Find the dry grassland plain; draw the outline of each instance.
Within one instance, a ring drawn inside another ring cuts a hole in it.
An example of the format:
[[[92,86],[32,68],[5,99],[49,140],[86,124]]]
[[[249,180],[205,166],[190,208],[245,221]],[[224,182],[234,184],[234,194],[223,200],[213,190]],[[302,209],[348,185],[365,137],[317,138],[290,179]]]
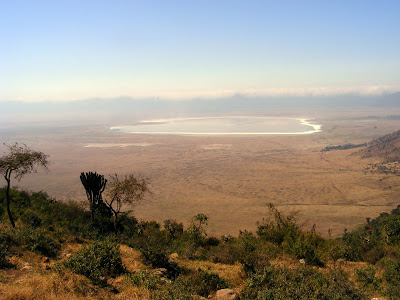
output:
[[[365,173],[363,168],[369,163],[377,161],[373,159],[363,159],[354,153],[360,149],[320,152],[325,146],[349,143],[362,143],[399,129],[399,120],[361,118],[363,114],[346,113],[338,114],[326,114],[314,119],[315,123],[323,125],[322,132],[308,135],[242,136],[227,136],[209,137],[137,135],[110,131],[108,126],[71,126],[42,129],[5,129],[1,131],[1,138],[5,143],[23,142],[50,155],[51,164],[48,173],[40,172],[24,177],[21,182],[13,182],[23,188],[33,191],[43,190],[59,200],[85,201],[85,192],[79,180],[80,173],[86,171],[96,171],[107,176],[116,173],[121,175],[133,172],[150,178],[152,194],[141,204],[130,208],[138,219],[163,221],[172,218],[187,224],[193,215],[204,212],[210,218],[207,230],[209,235],[238,234],[239,230],[255,230],[256,222],[267,216],[267,204],[272,203],[284,212],[299,211],[299,223],[309,230],[315,222],[317,231],[326,237],[330,228],[333,236],[342,235],[344,228],[351,229],[364,222],[366,217],[376,217],[379,213],[393,209],[399,204],[400,188],[400,176]],[[374,114],[367,111],[364,116]]]

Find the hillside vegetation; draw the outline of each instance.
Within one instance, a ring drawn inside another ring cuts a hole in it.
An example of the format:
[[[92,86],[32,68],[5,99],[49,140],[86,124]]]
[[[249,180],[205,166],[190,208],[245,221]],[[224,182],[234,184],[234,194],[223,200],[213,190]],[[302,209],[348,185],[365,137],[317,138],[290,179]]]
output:
[[[207,235],[208,216],[201,213],[193,216],[186,228],[177,220],[169,219],[162,222],[137,220],[131,212],[124,212],[121,208],[125,203],[139,202],[148,190],[147,179],[128,175],[124,177],[111,177],[109,190],[105,189],[107,181],[103,175],[91,172],[81,174],[80,178],[89,200],[89,210],[83,203],[61,202],[51,198],[45,192],[29,192],[10,188],[10,184],[0,190],[0,299],[223,299],[220,294],[227,291],[233,299],[370,299],[378,296],[387,299],[400,299],[400,205],[389,213],[383,213],[375,219],[366,218],[365,224],[352,231],[345,230],[339,238],[324,238],[317,233],[315,224],[309,232],[299,225],[296,212],[284,214],[271,204],[265,207],[264,219],[258,220],[256,232],[240,231],[237,236],[224,235],[217,237]],[[384,158],[384,162],[367,168],[382,170],[384,165],[397,162],[400,131],[370,142],[361,152],[364,157]]]
[[[366,148],[361,151],[363,157],[368,158],[372,157],[380,159],[382,164],[383,163],[400,162],[400,130],[391,133],[379,138],[375,139],[368,143]]]
[[[92,224],[91,213],[80,204],[72,202],[62,203],[48,197],[47,193],[39,192],[29,193],[15,189],[11,191],[16,228],[11,227],[4,209],[5,189],[0,189],[0,299],[84,299],[88,298],[105,299],[196,299],[214,297],[217,290],[231,288],[243,299],[365,299],[384,296],[390,299],[398,299],[400,292],[400,207],[373,220],[367,219],[366,223],[357,230],[343,233],[342,237],[334,239],[321,238],[314,230],[306,231],[297,226],[296,214],[284,215],[273,206],[266,207],[265,218],[259,222],[256,232],[241,232],[236,236],[209,237],[206,230],[208,219],[203,213],[194,216],[188,229],[175,220],[166,220],[164,224],[136,220],[132,215],[125,213],[119,217],[117,235],[112,217],[97,214]]]

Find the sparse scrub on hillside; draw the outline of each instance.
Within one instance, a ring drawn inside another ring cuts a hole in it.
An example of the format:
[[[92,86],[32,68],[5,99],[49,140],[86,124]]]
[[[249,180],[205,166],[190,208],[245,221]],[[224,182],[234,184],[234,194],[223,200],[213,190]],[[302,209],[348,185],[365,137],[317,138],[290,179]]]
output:
[[[180,276],[175,280],[169,284],[160,285],[159,289],[155,289],[151,294],[151,298],[154,299],[165,300],[169,299],[173,300],[178,299],[199,299],[199,296],[207,298],[218,290],[229,287],[229,283],[223,279],[217,274],[211,272],[207,272],[200,269],[192,272],[185,276]]]
[[[241,295],[241,299],[365,299],[364,295],[353,285],[349,281],[345,274],[340,271],[332,272],[324,274],[309,266],[302,266],[296,269],[290,269],[283,267],[279,267],[267,266],[261,271],[250,276],[244,289]]]
[[[122,262],[118,245],[108,241],[104,241],[102,242],[96,242],[86,247],[84,247],[77,252],[67,261],[63,264],[68,268],[70,268],[73,272],[84,275],[94,282],[92,283],[103,285],[109,277],[114,277],[123,273],[124,269]]]
[[[43,192],[33,193],[11,190],[14,199],[18,199],[13,207],[17,228],[12,230],[7,224],[6,210],[1,211],[0,241],[0,264],[4,268],[12,257],[27,250],[58,260],[62,242],[84,240],[89,243],[67,260],[60,272],[60,276],[69,270],[85,276],[100,289],[105,286],[108,279],[125,273],[118,247],[110,238],[139,250],[149,269],[125,274],[125,284],[142,290],[153,299],[189,299],[201,296],[207,297],[218,289],[230,286],[222,277],[205,268],[187,268],[180,264],[196,258],[198,265],[216,263],[241,265],[240,279],[245,288],[242,293],[242,299],[306,298],[313,299],[362,299],[365,293],[372,295],[383,293],[390,299],[395,299],[400,279],[398,275],[400,252],[399,208],[371,220],[356,230],[344,233],[342,237],[334,239],[325,239],[312,232],[302,230],[296,220],[296,214],[284,214],[269,205],[269,216],[259,223],[256,233],[244,231],[237,236],[209,237],[206,233],[207,216],[200,214],[195,216],[188,228],[174,220],[166,220],[163,227],[155,221],[138,221],[132,216],[122,213],[119,219],[119,235],[114,235],[113,220],[96,216],[94,225],[90,223],[91,214],[78,204],[57,202]],[[366,262],[356,269],[345,270],[350,277],[341,271],[341,266],[348,261]],[[82,281],[82,288],[73,289],[75,294],[83,295],[88,281]],[[0,203],[5,204],[5,189],[0,189]],[[176,259],[170,259],[170,254],[176,252],[180,256]],[[164,278],[151,268],[162,269]]]
[[[14,266],[9,260],[7,257],[10,253],[9,254],[9,249],[0,238],[0,269],[6,269],[13,268]]]
[[[59,251],[61,246],[59,241],[46,231],[39,229],[21,228],[15,231],[15,240],[18,245],[26,248],[27,250],[41,254],[48,257],[56,257]]]
[[[154,290],[161,286],[161,285],[165,283],[161,278],[160,276],[155,274],[148,270],[140,270],[138,271],[133,273],[129,273],[125,275],[125,280],[126,284],[130,284],[150,290]]]
[[[385,296],[386,296],[390,299],[398,299],[398,298],[400,294],[400,258],[396,258],[398,259],[389,259],[384,262],[384,267],[385,271],[383,275],[384,283],[384,288],[383,292]]]

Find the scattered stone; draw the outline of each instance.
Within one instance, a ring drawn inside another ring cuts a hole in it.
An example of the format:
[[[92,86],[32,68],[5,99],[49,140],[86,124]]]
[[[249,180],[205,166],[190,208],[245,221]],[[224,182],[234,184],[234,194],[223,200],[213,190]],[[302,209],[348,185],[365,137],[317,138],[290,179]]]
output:
[[[177,253],[173,253],[169,255],[170,260],[171,259],[175,259],[179,257],[179,254]]]
[[[341,259],[337,259],[336,263],[338,266],[342,266],[346,264],[346,261],[344,259],[340,258]]]
[[[238,300],[239,298],[239,296],[237,292],[231,289],[221,289],[216,292],[216,299],[219,300]]]
[[[167,269],[163,268],[158,268],[153,270],[154,274],[159,276],[162,277],[166,276],[167,272]]]
[[[299,259],[299,263],[305,265],[306,263],[305,259]]]
[[[28,270],[32,269],[32,266],[28,263],[24,263],[24,266],[20,269],[23,270]]]
[[[68,253],[64,256],[68,259],[72,256],[70,253]]]

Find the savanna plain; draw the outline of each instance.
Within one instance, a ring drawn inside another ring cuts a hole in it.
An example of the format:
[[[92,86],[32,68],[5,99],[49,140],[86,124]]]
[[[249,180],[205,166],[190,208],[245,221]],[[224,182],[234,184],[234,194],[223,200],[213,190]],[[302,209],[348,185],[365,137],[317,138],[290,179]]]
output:
[[[110,130],[111,125],[76,125],[45,127],[37,126],[1,129],[1,139],[8,144],[15,142],[25,143],[34,149],[50,155],[49,172],[43,172],[23,178],[18,184],[21,188],[33,191],[42,190],[61,201],[88,201],[78,175],[82,172],[95,171],[104,175],[135,173],[150,178],[151,193],[142,203],[130,208],[139,220],[157,220],[175,219],[188,225],[191,216],[201,213],[209,217],[207,232],[210,236],[237,235],[240,230],[256,230],[256,221],[261,221],[267,211],[267,204],[271,203],[284,213],[298,211],[298,221],[308,231],[315,224],[317,232],[323,236],[340,236],[345,229],[354,229],[368,217],[375,218],[382,212],[389,211],[397,206],[400,193],[400,178],[395,174],[386,174],[368,171],[367,166],[381,161],[381,158],[362,158],[359,148],[346,150],[322,151],[326,146],[364,143],[399,129],[399,119],[388,117],[392,112],[375,112],[371,110],[359,112],[313,113],[312,122],[322,125],[322,131],[314,134],[298,135],[232,136],[203,136],[145,135],[124,133]]]

